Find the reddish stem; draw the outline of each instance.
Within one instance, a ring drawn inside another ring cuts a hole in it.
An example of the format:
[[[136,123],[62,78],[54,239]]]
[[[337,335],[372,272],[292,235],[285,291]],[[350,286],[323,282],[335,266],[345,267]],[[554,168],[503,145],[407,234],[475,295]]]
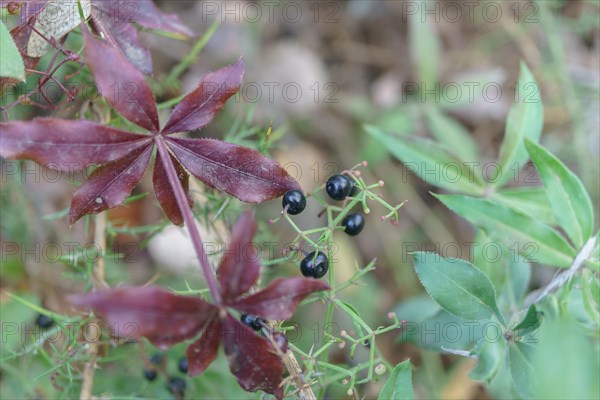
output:
[[[195,250],[210,291],[213,301],[216,306],[220,306],[222,302],[220,294],[218,290],[216,279],[205,252],[204,247],[191,210],[187,201],[185,193],[177,174],[170,155],[163,138],[157,134],[155,141],[169,181],[175,195],[178,206],[190,235]]]

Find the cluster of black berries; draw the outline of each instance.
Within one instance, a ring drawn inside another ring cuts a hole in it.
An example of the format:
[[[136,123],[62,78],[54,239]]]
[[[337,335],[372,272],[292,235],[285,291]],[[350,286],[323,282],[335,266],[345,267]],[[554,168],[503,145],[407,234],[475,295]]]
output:
[[[158,369],[163,369],[164,362],[161,354],[156,353],[150,357],[149,362],[150,366],[144,370],[144,378],[151,382],[157,378],[158,374]],[[167,388],[176,399],[183,399],[186,388],[186,381],[180,377],[170,377],[167,384]],[[188,368],[188,363],[187,358],[183,357],[178,361],[178,368],[180,372],[187,374]]]
[[[351,179],[343,175],[335,175],[327,180],[325,187],[327,193],[331,199],[338,201],[343,201],[349,196],[354,196],[359,189]],[[307,255],[301,262],[300,267],[301,272],[305,277],[319,278],[323,277],[328,271],[328,258],[322,251],[313,251]],[[283,195],[282,205],[287,213],[292,215],[296,215],[302,212],[306,206],[306,199],[303,193],[298,190],[290,190]],[[345,233],[351,236],[356,236],[363,230],[365,223],[365,219],[361,213],[350,213],[343,218],[342,224]]]
[[[326,186],[326,191],[331,198],[339,201],[344,200],[349,196],[355,195],[358,189],[353,181],[344,175],[335,175],[328,179]],[[350,213],[342,220],[342,224],[345,228],[344,232],[351,236],[356,236],[363,230],[365,223],[363,215],[359,213]]]

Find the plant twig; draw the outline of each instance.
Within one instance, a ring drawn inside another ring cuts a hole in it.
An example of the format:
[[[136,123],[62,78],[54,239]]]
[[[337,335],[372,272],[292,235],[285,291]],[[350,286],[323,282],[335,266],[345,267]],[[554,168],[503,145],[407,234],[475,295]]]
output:
[[[94,290],[96,290],[108,287],[105,281],[105,261],[104,257],[106,246],[106,213],[100,213],[95,217],[94,238],[95,245],[101,250],[94,268],[92,272],[93,286]],[[93,384],[96,366],[96,360],[98,353],[98,345],[97,341],[90,341],[88,351],[89,361],[84,365],[83,378],[80,394],[80,400],[87,400],[91,399],[92,395]],[[83,337],[89,337],[87,334]]]
[[[529,294],[525,301],[525,309],[529,308],[532,305],[538,303],[548,295],[556,291],[566,284],[580,269],[586,260],[591,256],[597,240],[596,236],[594,236],[587,241],[578,254],[569,269],[556,275],[551,281],[550,283],[543,288]]]
[[[273,339],[270,333],[267,337],[276,353],[282,360],[294,383],[297,388],[298,397],[302,400],[316,400],[316,397],[310,385],[305,380],[300,366],[295,357],[293,352],[290,348],[284,353]],[[273,321],[267,321],[268,328],[270,332],[273,332],[275,324]]]
[[[109,287],[105,281],[105,261],[104,257],[106,246],[106,237],[105,233],[106,229],[106,213],[101,213],[96,216],[95,220],[94,237],[95,245],[99,248],[101,252],[96,262],[95,268],[93,270],[93,285],[96,290]]]

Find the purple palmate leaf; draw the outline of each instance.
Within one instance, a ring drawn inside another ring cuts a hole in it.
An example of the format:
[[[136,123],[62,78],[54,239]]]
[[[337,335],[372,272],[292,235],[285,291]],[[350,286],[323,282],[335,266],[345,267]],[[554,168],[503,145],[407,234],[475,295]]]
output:
[[[95,214],[121,204],[141,179],[149,163],[153,148],[150,143],[145,146],[135,150],[126,156],[95,169],[88,179],[81,187],[77,189],[72,198],[69,214],[69,221],[71,225],[85,214]]]
[[[162,348],[166,348],[177,342],[192,338],[202,329],[207,322],[214,318],[217,310],[214,306],[197,297],[178,295],[154,286],[145,287],[124,287],[71,296],[69,301],[75,306],[87,309],[92,309],[108,323],[115,336],[133,338],[146,337],[154,344]]]
[[[191,377],[198,375],[205,371],[208,366],[212,363],[217,356],[218,351],[221,340],[221,323],[219,318],[214,318],[206,323],[203,328],[200,337],[193,342],[186,350],[186,355],[188,362],[188,375]]]
[[[299,184],[277,163],[253,149],[213,139],[184,139],[168,137],[166,143],[183,166],[193,175],[206,184],[223,191],[245,202],[254,203],[260,203],[281,196],[286,192],[293,189],[300,190]]]
[[[183,218],[177,204],[175,196],[167,175],[161,155],[157,151],[153,174],[153,182],[155,194],[160,205],[164,213],[169,219],[173,223],[177,225],[183,225]],[[193,200],[189,195],[189,175],[177,160],[171,154],[170,156],[179,179],[180,184],[188,199],[189,208],[193,207]]]
[[[172,112],[170,117],[162,131],[163,134],[169,134],[177,132],[189,131],[203,128],[211,122],[216,114],[223,108],[226,101],[232,96],[240,90],[245,70],[245,65],[241,57],[237,63],[220,69],[204,76],[199,85],[180,102]]]
[[[287,191],[300,188],[297,182],[277,163],[253,149],[212,139],[183,139],[157,134],[158,125],[155,101],[144,78],[121,54],[86,32],[88,44],[98,48],[86,52],[93,58],[110,55],[115,68],[100,67],[92,69],[105,95],[115,95],[111,88],[116,81],[118,87],[129,85],[137,90],[129,97],[108,99],[119,112],[141,126],[148,126],[153,135],[141,135],[106,127],[87,121],[69,121],[57,119],[36,119],[32,121],[0,123],[0,156],[21,159],[32,159],[50,168],[69,171],[80,170],[92,164],[100,165],[126,158],[117,166],[124,171],[127,160],[132,161],[137,158],[128,157],[132,152],[151,143],[154,148],[158,139],[169,147],[172,155],[171,159],[183,188],[187,194],[188,171],[207,184],[246,202],[257,203],[267,201],[282,195]],[[159,156],[155,163],[154,183],[158,201],[166,216],[174,223],[180,225],[182,220],[172,188],[164,172],[164,160]],[[127,179],[127,185],[120,185],[119,196],[109,196],[109,201],[98,205],[88,204],[84,207],[74,201],[77,209],[70,212],[71,223],[87,213],[93,213],[118,205],[116,199],[124,199],[122,190],[129,188],[132,181]],[[190,104],[199,97],[195,91],[182,99],[193,114],[199,111]],[[229,91],[218,91],[211,99],[217,104],[223,104],[230,95]],[[212,119],[220,107],[203,108],[202,114],[207,118]],[[230,75],[219,70],[212,73],[212,77],[219,77],[232,83]],[[233,69],[238,70],[243,64],[238,61]],[[231,72],[233,66],[222,68]],[[103,173],[108,169],[101,169],[96,175]]]
[[[283,398],[283,390],[281,386],[282,376],[285,370],[284,365],[268,340],[253,333],[251,329],[242,324],[228,314],[223,323],[223,341],[224,349],[231,372],[236,376],[238,382],[242,388],[248,391],[262,390],[279,398]]]
[[[282,320],[291,318],[300,301],[312,292],[326,290],[329,286],[322,281],[316,279],[296,278],[280,278],[274,280],[264,289],[254,294],[241,298],[230,304],[230,306],[242,312],[269,319]]]
[[[151,29],[164,31],[178,34],[183,37],[193,36],[194,32],[184,24],[176,14],[168,14],[164,13],[150,0],[137,0],[136,3],[135,13],[131,16],[132,21],[146,28]]]
[[[149,144],[151,140],[150,136],[135,134],[83,120],[66,120],[51,118],[38,118],[30,121],[13,121],[0,124],[0,155],[7,158],[24,159],[31,159],[48,168],[63,171],[79,171],[91,165],[105,163],[119,159],[129,154],[133,151]]]
[[[114,18],[108,17],[101,18],[95,17],[91,19],[98,32],[102,34],[110,46],[117,50],[133,65],[141,72],[145,75],[152,75],[153,69],[150,50],[139,41],[138,34],[138,30],[130,22],[118,17]],[[105,60],[104,64],[110,64],[110,60]]]
[[[158,114],[154,97],[142,74],[127,61],[117,48],[111,46],[108,42],[97,39],[82,26],[85,43],[86,62],[94,74],[98,86],[103,95],[119,113],[132,122],[152,132],[157,132],[159,128]]]
[[[253,269],[258,261],[253,253],[251,264],[246,260],[248,247],[251,243],[256,224],[250,213],[246,212],[240,217],[233,230],[232,239],[219,268],[219,290],[222,303],[212,305],[196,297],[178,296],[153,288],[135,288],[108,290],[76,296],[73,304],[82,309],[91,309],[103,317],[110,326],[132,322],[139,325],[140,335],[163,347],[198,336],[189,346],[186,352],[189,364],[188,374],[192,376],[202,373],[216,357],[219,344],[223,345],[230,369],[241,386],[248,391],[262,390],[279,398],[283,396],[281,385],[284,366],[276,350],[268,340],[258,335],[230,314],[229,308],[244,312],[249,308],[265,319],[288,319],[295,311],[300,301],[311,293],[330,288],[324,282],[308,278],[277,279],[264,289],[251,295],[243,296],[255,281]],[[241,278],[250,266],[252,277],[248,279]],[[158,322],[164,315],[168,327]],[[148,298],[154,292],[159,299]],[[115,333],[121,337],[127,332]],[[180,301],[182,305],[182,310],[177,309]],[[232,296],[238,299],[231,301]]]
[[[252,241],[256,231],[256,222],[250,213],[244,213],[240,217],[232,229],[231,239],[228,245],[228,251],[223,255],[218,272],[218,278],[220,285],[220,290],[223,300],[227,302],[233,301],[242,294],[246,292],[255,284],[259,277],[260,269],[260,262],[258,252]]]

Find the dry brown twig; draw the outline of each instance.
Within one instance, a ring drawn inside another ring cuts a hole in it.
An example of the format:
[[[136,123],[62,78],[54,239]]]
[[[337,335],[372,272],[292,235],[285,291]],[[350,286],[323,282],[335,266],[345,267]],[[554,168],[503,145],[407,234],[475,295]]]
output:
[[[106,237],[105,233],[106,227],[106,213],[101,213],[96,216],[94,232],[94,239],[96,246],[100,249],[101,253],[97,259],[96,264],[93,270],[93,284],[94,290],[109,287],[105,281],[105,262],[104,255],[106,247]],[[90,359],[84,366],[82,387],[80,393],[80,400],[87,400],[92,398],[92,393],[94,377],[96,366],[96,360],[98,353],[98,345],[97,341],[93,341],[89,343],[88,354]],[[85,337],[89,337],[87,334]]]
[[[284,353],[273,339],[272,335],[270,333],[267,337],[277,354],[282,360],[290,375],[291,380],[292,380],[297,388],[298,398],[302,400],[316,400],[316,397],[310,385],[305,380],[300,366],[291,350],[289,349]],[[275,321],[266,321],[269,331],[273,332],[275,324]]]

